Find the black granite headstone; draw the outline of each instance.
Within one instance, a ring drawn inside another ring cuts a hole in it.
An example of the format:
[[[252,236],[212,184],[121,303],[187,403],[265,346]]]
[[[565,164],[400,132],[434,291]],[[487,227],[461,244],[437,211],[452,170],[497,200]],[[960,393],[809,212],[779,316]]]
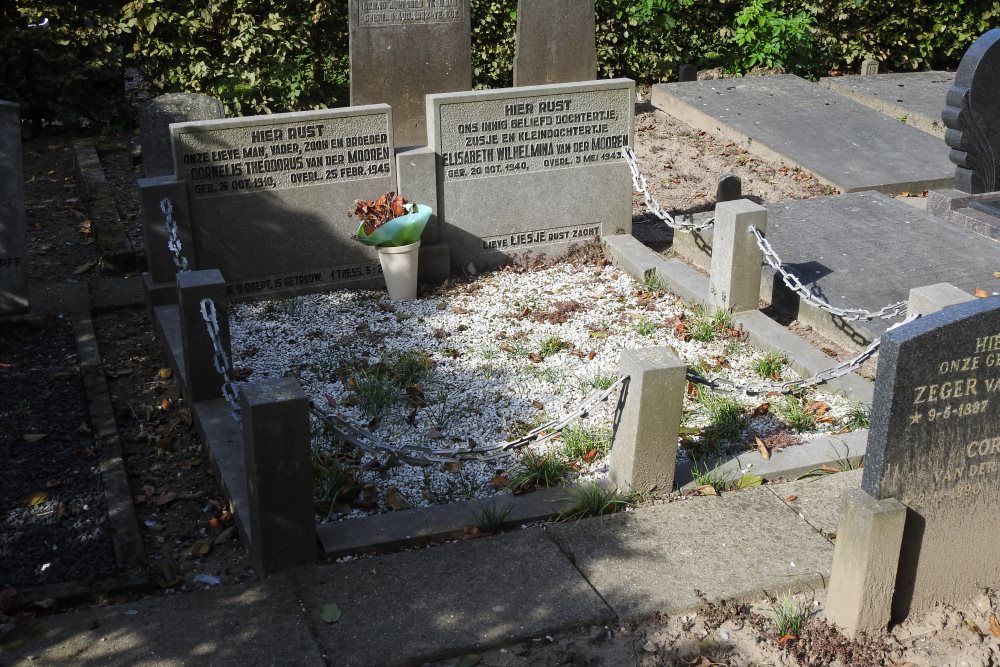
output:
[[[739,176],[731,173],[721,175],[717,183],[716,202],[734,201],[742,198],[742,182]]]
[[[518,0],[518,10],[513,77],[515,87],[593,80],[597,78],[597,64],[594,0]]]
[[[983,588],[1000,586],[1000,558],[996,557],[1000,538],[1000,316],[1000,296],[958,304],[885,333],[882,338],[862,488],[876,499],[896,498],[908,508],[893,605],[893,619],[902,619],[912,610],[927,609],[936,603],[969,601]]]
[[[957,165],[955,189],[974,194],[1000,190],[1000,87],[1000,29],[993,29],[978,38],[966,52],[957,71],[955,81],[947,95],[942,117],[946,127],[945,140],[951,149],[950,158]]]
[[[217,99],[201,93],[171,93],[156,97],[144,103],[140,108],[139,119],[143,166],[143,170],[146,177],[174,175],[175,171],[169,128],[169,124],[223,118],[225,114],[222,103]]]

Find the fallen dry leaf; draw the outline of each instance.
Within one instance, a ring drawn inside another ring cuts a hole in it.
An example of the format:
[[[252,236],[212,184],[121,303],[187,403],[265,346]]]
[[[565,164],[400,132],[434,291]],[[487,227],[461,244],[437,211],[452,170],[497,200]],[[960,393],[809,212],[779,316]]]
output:
[[[162,507],[172,502],[177,498],[177,494],[173,492],[167,492],[152,498],[152,502],[159,507]]]
[[[169,368],[160,368],[158,372],[158,377],[161,379],[168,379],[172,377],[172,370]]]
[[[704,485],[696,488],[695,490],[699,495],[706,496],[718,496],[718,492],[713,485]]]
[[[197,558],[203,557],[209,554],[212,548],[213,543],[212,538],[203,538],[196,541],[192,546],[190,551],[192,555]]]
[[[798,639],[797,635],[791,634],[785,634],[778,639],[778,645],[782,645],[790,641],[793,641]]]
[[[764,402],[754,408],[752,412],[752,417],[758,417],[769,412],[770,405],[769,402]]]
[[[794,495],[789,495],[785,497],[786,502],[792,502],[796,500],[798,496]]]
[[[597,448],[593,448],[585,453],[581,458],[584,462],[589,463],[593,462],[597,458],[598,452]]]
[[[22,435],[22,438],[25,442],[32,443],[38,442],[43,439],[47,437],[48,434],[31,433]]]
[[[989,619],[989,628],[992,635],[997,638],[1000,638],[1000,621],[995,613],[991,613]]]
[[[771,454],[764,442],[758,437],[755,437],[755,441],[758,451],[763,459],[768,460],[771,458]]]
[[[990,291],[980,288],[976,288],[975,293],[975,297],[980,298],[986,298],[992,295]]]
[[[386,496],[386,504],[394,511],[398,511],[408,509],[411,507],[399,490],[394,487],[388,490]]]
[[[25,500],[25,505],[29,507],[33,507],[41,504],[47,501],[50,497],[48,493],[42,492],[35,492],[27,497]]]

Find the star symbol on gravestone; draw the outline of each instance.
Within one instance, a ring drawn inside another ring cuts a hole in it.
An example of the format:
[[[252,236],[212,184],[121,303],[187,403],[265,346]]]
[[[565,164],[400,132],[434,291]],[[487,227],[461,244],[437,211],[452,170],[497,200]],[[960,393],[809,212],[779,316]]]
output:
[[[917,412],[910,416],[910,423],[911,425],[921,423],[922,413]]]

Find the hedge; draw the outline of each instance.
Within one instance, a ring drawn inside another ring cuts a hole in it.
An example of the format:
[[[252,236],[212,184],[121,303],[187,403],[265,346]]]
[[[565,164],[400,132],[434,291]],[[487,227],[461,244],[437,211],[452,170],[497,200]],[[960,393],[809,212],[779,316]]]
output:
[[[0,96],[21,102],[28,118],[71,123],[82,118],[106,124],[120,122],[127,107],[122,82],[123,68],[134,67],[141,71],[151,94],[183,90],[204,92],[221,98],[232,115],[346,105],[348,100],[347,0],[96,0],[74,3],[24,1],[0,8]],[[679,63],[690,62],[740,73],[758,65],[779,66],[810,76],[824,75],[831,70],[852,72],[866,56],[881,60],[883,72],[955,67],[971,41],[1000,20],[1000,2],[944,0],[746,0],[596,0],[599,77],[626,76],[647,84],[668,79]],[[474,86],[501,87],[511,85],[516,19],[516,0],[472,0]],[[48,15],[50,27],[28,28],[28,23]]]

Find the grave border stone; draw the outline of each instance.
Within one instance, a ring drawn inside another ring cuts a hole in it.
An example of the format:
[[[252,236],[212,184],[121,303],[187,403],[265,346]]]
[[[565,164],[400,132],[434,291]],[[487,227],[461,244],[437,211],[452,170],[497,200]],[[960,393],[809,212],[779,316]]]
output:
[[[0,100],[0,178],[0,316],[21,314],[30,310],[27,274],[27,247],[20,106],[13,102]]]

